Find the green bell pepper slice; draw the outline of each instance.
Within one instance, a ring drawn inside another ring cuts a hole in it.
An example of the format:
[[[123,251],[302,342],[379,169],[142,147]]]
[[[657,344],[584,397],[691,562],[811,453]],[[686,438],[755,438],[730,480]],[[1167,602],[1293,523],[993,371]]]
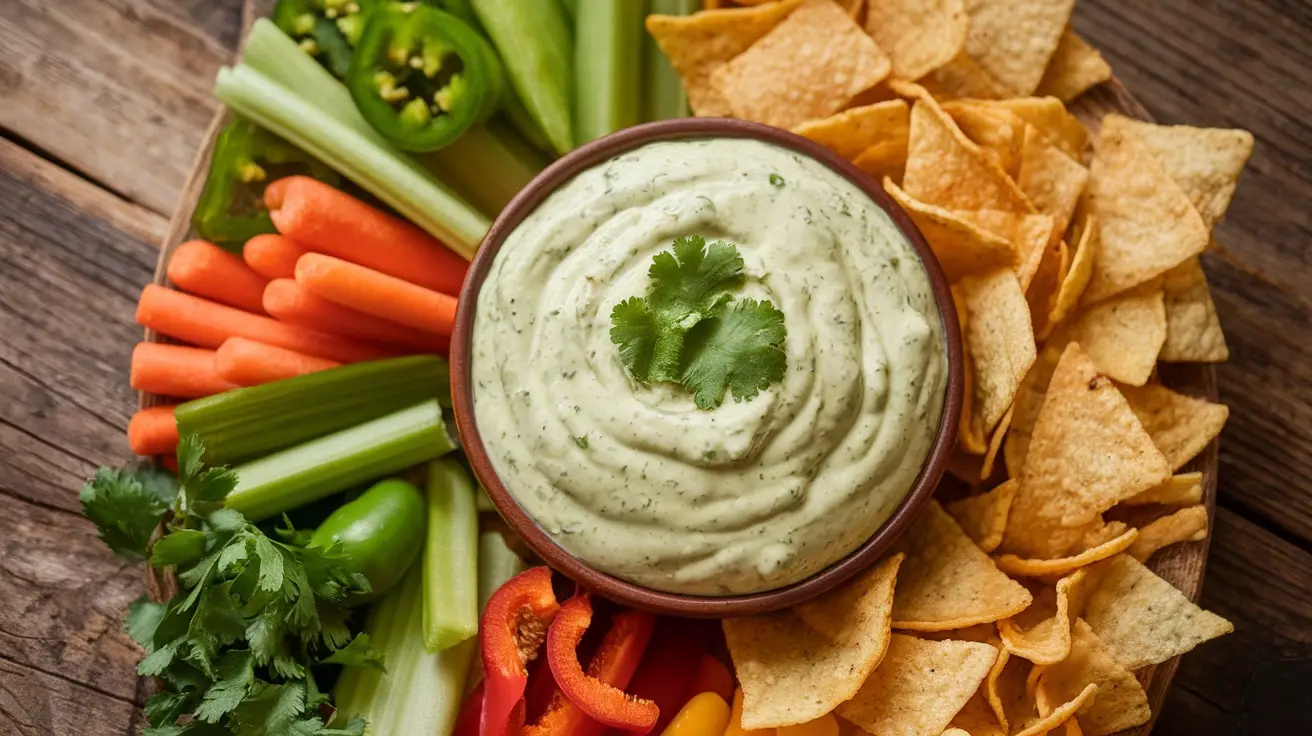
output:
[[[355,47],[359,42],[369,15],[380,4],[380,0],[279,0],[272,13],[273,22],[298,43],[302,49],[315,58],[337,78],[345,79]]]
[[[402,150],[418,152],[434,151],[448,145],[475,124],[481,123],[501,106],[507,90],[502,64],[491,44],[462,19],[431,6],[414,2],[388,4],[372,12],[354,54],[346,82],[361,114],[382,135]]]

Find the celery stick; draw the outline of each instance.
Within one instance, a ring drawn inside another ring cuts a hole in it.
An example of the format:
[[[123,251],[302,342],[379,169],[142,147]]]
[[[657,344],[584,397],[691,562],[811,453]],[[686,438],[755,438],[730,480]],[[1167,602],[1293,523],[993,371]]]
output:
[[[236,390],[183,403],[174,411],[180,434],[198,434],[205,443],[205,462],[218,465],[239,462],[292,446],[411,406],[434,397],[445,407],[451,406],[448,362],[435,356],[411,356],[354,364],[262,385]]]
[[[574,121],[575,141],[582,144],[637,123],[639,119],[640,50],[643,34],[643,3],[635,0],[617,2],[613,0],[578,0],[575,15],[575,74]]]
[[[428,653],[424,646],[422,628],[422,575],[419,565],[415,565],[400,584],[372,607],[364,628],[374,648],[385,656],[386,673],[367,668],[345,667],[334,690],[334,702],[341,722],[351,715],[361,715],[368,723],[367,732],[376,736],[419,734],[445,735],[451,733],[463,699],[465,684],[476,649],[475,641],[471,640],[437,654]]]
[[[507,96],[502,113],[504,120],[529,144],[536,150],[550,154],[553,150],[550,142],[545,133],[535,120],[525,104],[511,87]]]
[[[441,407],[436,400],[430,400],[371,421],[311,441],[236,467],[237,486],[227,497],[226,504],[254,521],[270,517],[351,487],[438,457],[455,448],[444,426]]]
[[[454,459],[442,459],[429,464],[427,489],[428,523],[423,560],[423,625],[425,645],[430,652],[444,651],[478,633],[478,525],[474,482],[462,465]]]
[[[567,17],[558,3],[547,0],[471,0],[475,12],[500,54],[515,91],[546,135],[556,153],[563,155],[575,147],[571,121],[572,45]]]
[[[480,487],[476,496],[476,508],[481,513],[492,513],[496,511],[496,507],[487,494],[485,489]]]
[[[649,34],[644,34],[643,105],[643,119],[649,121],[685,117],[689,115],[688,100],[681,80],[667,57]],[[696,12],[700,6],[699,0],[651,0],[651,14],[674,15],[686,15]]]
[[[479,611],[482,611],[491,595],[508,580],[526,568],[524,561],[510,549],[501,533],[497,531],[485,531],[479,535],[478,562],[478,585]]]
[[[537,155],[521,153],[486,127],[477,126],[467,130],[459,139],[447,147],[422,155],[421,159],[442,179],[464,194],[482,211],[494,216],[546,166]]]

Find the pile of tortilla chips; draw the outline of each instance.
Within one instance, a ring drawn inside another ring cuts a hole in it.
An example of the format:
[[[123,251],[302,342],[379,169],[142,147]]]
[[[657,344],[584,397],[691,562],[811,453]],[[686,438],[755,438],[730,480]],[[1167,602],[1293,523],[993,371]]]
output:
[[[1223,619],[1200,609],[1143,564],[1162,546],[1206,538],[1208,521],[1199,474],[1184,468],[1222,430],[1227,407],[1174,392],[1157,381],[1158,362],[1221,362],[1229,355],[1199,260],[1229,204],[1253,139],[1242,131],[1160,126],[1111,115],[1086,127],[1063,104],[1111,77],[1108,65],[1068,25],[1074,0],[739,0],[739,4],[683,17],[650,16],[647,27],[681,74],[696,114],[733,116],[784,127],[829,147],[877,179],[918,225],[952,284],[967,355],[966,397],[952,472],[971,486],[969,495],[943,490],[883,562],[848,586],[789,612],[723,622],[742,692],[740,726],[769,730],[837,715],[844,728],[876,734],[1006,736],[1050,733],[1101,736],[1146,723],[1152,716],[1137,670],[1175,657],[1233,628]]]

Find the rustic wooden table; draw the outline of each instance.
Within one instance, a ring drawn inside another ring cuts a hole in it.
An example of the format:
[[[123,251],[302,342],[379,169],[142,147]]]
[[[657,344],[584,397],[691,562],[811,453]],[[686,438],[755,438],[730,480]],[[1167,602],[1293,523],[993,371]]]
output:
[[[137,652],[119,625],[126,606],[145,592],[142,571],[112,558],[79,514],[76,492],[96,466],[120,463],[128,454],[123,432],[137,401],[126,380],[129,352],[142,333],[132,320],[136,296],[151,276],[166,221],[216,104],[208,93],[216,69],[232,57],[241,25],[242,0],[2,0],[0,9],[0,734],[135,734],[145,685],[133,673]],[[1160,121],[1249,128],[1257,136],[1257,149],[1218,239],[1224,247],[1204,260],[1234,357],[1218,371],[1222,397],[1234,410],[1221,444],[1220,500],[1203,604],[1234,621],[1237,632],[1186,656],[1156,730],[1162,734],[1239,734],[1260,720],[1247,701],[1297,674],[1287,661],[1312,658],[1312,247],[1312,6],[1305,0],[1080,0],[1076,28],[1104,52],[1121,78]]]

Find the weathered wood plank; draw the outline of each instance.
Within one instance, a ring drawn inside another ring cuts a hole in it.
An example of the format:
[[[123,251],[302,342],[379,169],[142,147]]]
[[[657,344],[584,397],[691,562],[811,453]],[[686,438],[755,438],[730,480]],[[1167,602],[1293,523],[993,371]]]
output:
[[[0,732],[10,736],[120,736],[136,733],[137,709],[133,703],[109,696],[54,674],[42,672],[10,661],[0,652]]]
[[[241,9],[238,0],[169,2],[165,0],[66,0],[57,4],[38,0],[9,0],[0,21],[0,126],[131,200],[157,212],[170,211],[204,129],[217,106],[208,94],[216,69],[230,59]]]

